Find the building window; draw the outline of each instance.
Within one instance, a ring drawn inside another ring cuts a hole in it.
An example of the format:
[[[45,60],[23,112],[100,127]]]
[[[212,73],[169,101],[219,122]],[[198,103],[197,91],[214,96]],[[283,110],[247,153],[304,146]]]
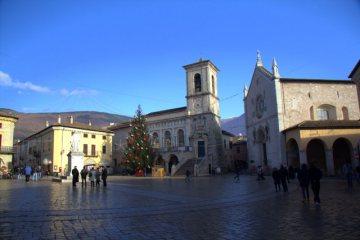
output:
[[[166,131],[165,134],[165,146],[167,147],[171,147],[171,133],[168,131]]]
[[[155,131],[152,135],[152,140],[154,148],[158,148],[160,147],[158,133],[156,132]]]
[[[2,128],[2,123],[0,123],[0,128]]]
[[[88,138],[88,134],[85,133],[83,136],[84,138]]]
[[[92,137],[94,139],[97,137],[93,134]]]
[[[181,147],[185,145],[184,141],[185,139],[184,135],[184,131],[181,129],[179,129],[178,132],[178,145]]]
[[[326,104],[323,104],[317,108],[317,120],[335,120],[337,119],[336,112],[336,108],[334,106]]]
[[[317,112],[317,116],[318,120],[328,120],[329,118],[329,114],[327,110],[325,109],[318,109]]]
[[[233,145],[232,141],[229,141],[229,145],[230,149],[232,149]]]
[[[205,142],[203,141],[198,141],[198,157],[200,158],[205,157]]]
[[[83,146],[83,151],[84,155],[88,155],[88,146],[89,145],[85,144]]]
[[[342,107],[343,120],[349,120],[349,115],[347,107],[343,106],[345,107]]]
[[[106,154],[106,146],[104,144],[102,147],[102,153],[105,154]]]
[[[212,91],[214,95],[215,93],[215,80],[213,74],[212,76]]]
[[[198,73],[196,73],[194,77],[195,92],[201,92],[202,87],[201,86],[201,75]]]
[[[106,136],[103,136],[102,139],[105,140],[106,140]]]
[[[96,146],[95,145],[91,145],[91,155],[94,156],[96,155]]]
[[[0,149],[2,145],[2,135],[0,133]]]
[[[314,120],[314,109],[312,105],[310,108],[310,119],[313,120]]]

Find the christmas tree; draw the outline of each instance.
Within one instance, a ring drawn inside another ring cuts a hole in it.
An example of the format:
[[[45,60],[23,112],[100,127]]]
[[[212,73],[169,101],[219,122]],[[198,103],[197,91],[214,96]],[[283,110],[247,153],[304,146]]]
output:
[[[145,170],[151,168],[153,160],[153,148],[152,150],[150,139],[145,123],[146,120],[143,114],[140,106],[138,106],[136,113],[130,124],[131,129],[128,136],[127,141],[127,145],[124,152],[126,162],[133,171],[137,173]]]

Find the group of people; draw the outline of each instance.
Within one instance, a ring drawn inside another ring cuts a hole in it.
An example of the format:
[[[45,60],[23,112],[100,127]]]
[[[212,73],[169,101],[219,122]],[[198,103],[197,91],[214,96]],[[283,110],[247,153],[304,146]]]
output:
[[[76,187],[76,183],[79,182],[79,174],[81,177],[82,183],[82,187],[86,187],[87,185],[87,176],[91,184],[89,185],[92,187],[99,187],[100,185],[101,179],[105,188],[107,185],[107,179],[108,173],[106,167],[102,167],[102,168],[99,167],[95,169],[96,168],[92,167],[89,172],[85,165],[81,171],[79,172],[76,165],[72,171],[73,180],[72,178],[72,181],[73,187]]]
[[[275,168],[273,170],[272,175],[274,182],[275,188],[277,192],[280,191],[280,184],[281,184],[284,192],[288,192],[287,184],[291,181],[288,179],[294,179],[296,173],[302,193],[303,198],[303,202],[309,201],[309,187],[310,185],[314,195],[314,201],[316,205],[320,204],[320,199],[319,195],[320,191],[320,181],[322,177],[322,171],[313,164],[310,165],[310,168],[308,168],[307,164],[302,164],[300,169],[297,170],[290,174],[290,170],[286,169],[282,164],[279,170]]]

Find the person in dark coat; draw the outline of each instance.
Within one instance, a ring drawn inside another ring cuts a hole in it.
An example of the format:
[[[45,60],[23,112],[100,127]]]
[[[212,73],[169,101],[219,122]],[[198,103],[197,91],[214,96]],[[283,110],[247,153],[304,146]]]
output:
[[[86,188],[87,184],[86,179],[88,172],[86,168],[86,166],[84,166],[80,173],[82,181],[82,187],[85,186]]]
[[[103,186],[106,187],[107,185],[107,179],[108,173],[106,167],[103,167],[102,172],[102,177],[101,175],[103,182]]]
[[[190,182],[190,177],[191,173],[190,170],[186,170],[186,173],[185,182]]]
[[[286,168],[285,168],[282,164],[279,171],[280,175],[280,179],[283,189],[284,192],[288,192],[287,180],[288,176],[288,172]]]
[[[301,168],[298,173],[298,178],[300,186],[302,190],[303,198],[303,202],[307,201],[305,200],[309,201],[309,172],[306,164],[302,164]]]
[[[100,186],[100,183],[101,179],[100,181],[101,175],[99,167],[98,169],[97,167],[95,175],[96,181],[96,187]]]
[[[76,183],[79,181],[79,172],[77,168],[77,167],[76,165],[72,171],[73,179],[72,178],[73,187],[76,187]]]
[[[320,189],[320,180],[322,177],[322,173],[320,169],[318,168],[313,164],[310,165],[309,174],[309,178],[312,190],[314,194],[314,200],[315,204],[319,205],[320,203],[320,199],[319,195]]]
[[[276,192],[280,191],[280,182],[281,182],[280,178],[280,174],[278,169],[276,168],[274,168],[272,174],[272,176],[273,178],[276,191]]]

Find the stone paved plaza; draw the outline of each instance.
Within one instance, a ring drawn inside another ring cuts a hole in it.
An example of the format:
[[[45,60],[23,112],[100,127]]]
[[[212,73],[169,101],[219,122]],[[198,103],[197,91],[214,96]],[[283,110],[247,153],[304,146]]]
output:
[[[111,177],[107,189],[101,188],[97,189],[83,188],[79,185],[74,190],[70,183],[54,183],[45,180],[27,183],[17,180],[0,180],[0,239],[165,239],[360,239],[360,186],[356,184],[353,192],[347,191],[343,179],[325,179],[321,188],[322,206],[317,208],[313,203],[302,204],[299,190],[295,181],[290,184],[290,193],[275,193],[270,178],[263,182],[257,182],[252,176],[242,176],[240,183],[234,183],[231,175],[222,177],[208,177],[193,179],[187,185],[182,178],[168,179],[154,179]]]

